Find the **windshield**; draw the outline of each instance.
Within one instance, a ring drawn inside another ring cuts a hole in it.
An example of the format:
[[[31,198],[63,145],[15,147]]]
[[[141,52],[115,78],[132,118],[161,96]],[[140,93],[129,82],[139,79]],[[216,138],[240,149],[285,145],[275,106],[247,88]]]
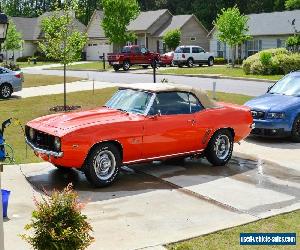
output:
[[[182,48],[181,47],[177,47],[175,51],[175,53],[182,53]]]
[[[140,114],[144,114],[149,104],[151,98],[153,94],[148,92],[145,92],[137,90],[126,89],[122,89],[117,92],[114,95],[106,104],[105,106],[114,109],[116,109],[132,113]]]
[[[123,46],[121,53],[130,53],[131,52],[131,48],[127,46],[125,46],[124,48]]]
[[[290,75],[288,76],[287,76],[282,79],[273,86],[269,92],[271,94],[277,94],[295,96],[300,96],[300,76],[298,75]]]

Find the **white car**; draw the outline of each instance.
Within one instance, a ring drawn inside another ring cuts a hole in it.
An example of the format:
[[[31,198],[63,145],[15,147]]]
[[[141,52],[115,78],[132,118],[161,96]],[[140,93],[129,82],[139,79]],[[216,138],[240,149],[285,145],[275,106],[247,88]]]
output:
[[[177,47],[174,53],[174,57],[173,61],[174,65],[179,65],[177,66],[181,67],[185,65],[189,67],[193,67],[196,64],[201,65],[206,64],[209,66],[213,66],[214,62],[214,58],[213,53],[207,52],[201,47],[199,46],[180,46],[178,47]]]

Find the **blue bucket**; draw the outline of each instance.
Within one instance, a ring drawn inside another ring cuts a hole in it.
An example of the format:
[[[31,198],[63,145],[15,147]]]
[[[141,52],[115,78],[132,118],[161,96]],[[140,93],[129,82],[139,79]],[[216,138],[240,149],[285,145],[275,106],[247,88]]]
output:
[[[11,192],[7,190],[1,189],[2,197],[3,213],[3,218],[7,217],[8,204],[9,198]]]

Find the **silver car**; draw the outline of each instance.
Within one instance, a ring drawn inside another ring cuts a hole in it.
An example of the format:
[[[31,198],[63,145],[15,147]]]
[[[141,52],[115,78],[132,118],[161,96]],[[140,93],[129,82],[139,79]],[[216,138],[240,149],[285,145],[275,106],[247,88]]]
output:
[[[13,71],[3,67],[0,67],[0,98],[5,99],[9,98],[12,94],[13,92],[17,92],[22,90],[22,85],[24,81],[23,73],[19,71]]]

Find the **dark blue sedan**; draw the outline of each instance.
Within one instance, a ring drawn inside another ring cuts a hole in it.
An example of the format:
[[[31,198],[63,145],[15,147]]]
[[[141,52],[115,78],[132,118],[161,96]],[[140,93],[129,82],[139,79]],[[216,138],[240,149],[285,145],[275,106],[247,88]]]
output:
[[[251,100],[245,104],[245,105],[250,107],[255,124],[255,128],[252,132],[253,135],[268,137],[290,137],[295,142],[300,142],[300,72],[292,72],[284,77],[269,89],[267,93]]]

